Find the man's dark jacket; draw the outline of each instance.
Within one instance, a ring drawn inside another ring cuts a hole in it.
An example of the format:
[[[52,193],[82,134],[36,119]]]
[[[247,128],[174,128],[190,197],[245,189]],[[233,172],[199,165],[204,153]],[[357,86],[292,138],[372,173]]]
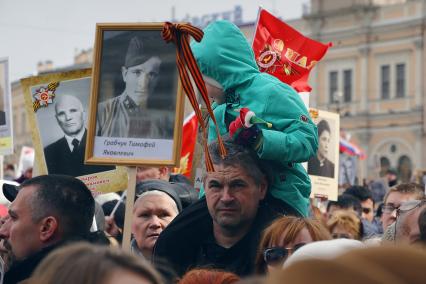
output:
[[[75,177],[81,176],[104,171],[112,170],[115,168],[111,166],[85,165],[84,162],[84,158],[86,143],[87,130],[85,130],[83,137],[77,149],[77,152],[73,154],[70,149],[65,136],[44,148],[44,151],[48,173],[51,174],[60,174],[69,175]]]
[[[186,209],[173,220],[161,234],[158,239],[154,248],[153,257],[154,264],[167,262],[175,271],[180,277],[189,270],[195,267],[205,267],[221,269],[233,272],[241,276],[245,276],[254,273],[257,248],[263,229],[271,223],[278,215],[265,200],[260,204],[256,218],[249,232],[237,243],[231,249],[225,249],[215,244],[213,234],[213,222],[208,210],[205,197]]]
[[[40,251],[21,261],[16,261],[5,274],[4,279],[4,284],[14,284],[29,278],[37,266],[53,249],[58,246],[54,245],[45,248]]]

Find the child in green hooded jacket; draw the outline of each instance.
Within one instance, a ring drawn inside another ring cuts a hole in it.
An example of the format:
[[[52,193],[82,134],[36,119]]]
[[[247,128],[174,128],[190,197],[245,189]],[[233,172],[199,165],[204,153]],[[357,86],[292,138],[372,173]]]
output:
[[[204,36],[201,42],[191,42],[191,48],[205,80],[208,94],[215,101],[212,105],[221,135],[229,134],[229,127],[235,121],[240,116],[239,109],[246,108],[253,112],[255,116],[271,124],[270,128],[265,124],[258,124],[246,129],[237,129],[236,133],[231,133],[235,142],[239,143],[245,141],[254,148],[262,161],[270,178],[269,193],[274,197],[292,208],[297,215],[307,216],[311,186],[309,177],[300,163],[307,161],[316,153],[318,145],[317,129],[311,118],[298,93],[288,85],[268,74],[260,72],[257,66],[253,52],[246,39],[237,26],[227,21],[217,21],[208,25],[204,30]],[[209,141],[217,139],[214,125],[210,121],[209,128]]]

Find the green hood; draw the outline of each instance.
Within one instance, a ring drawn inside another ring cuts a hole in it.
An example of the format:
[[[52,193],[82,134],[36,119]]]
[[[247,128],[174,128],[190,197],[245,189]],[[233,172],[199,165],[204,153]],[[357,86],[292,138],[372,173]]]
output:
[[[315,155],[318,145],[318,138],[316,126],[310,118],[309,114],[300,97],[293,88],[271,75],[258,70],[253,52],[239,28],[227,21],[218,21],[210,24],[204,31],[204,37],[200,43],[193,42],[191,46],[201,72],[205,75],[217,81],[223,86],[225,95],[225,103],[212,105],[221,136],[227,134],[231,121],[235,119],[235,110],[246,106],[260,118],[272,124],[272,128],[268,128],[264,125],[259,126],[262,133],[262,146],[257,151],[259,158],[266,163],[265,169],[273,179],[268,187],[273,198],[281,200],[293,208],[303,216],[307,216],[311,185],[310,180],[305,170],[300,163],[308,160]],[[215,127],[210,119],[208,139],[213,142],[217,137]]]
[[[208,25],[204,30],[204,37],[200,43],[194,41],[190,45],[202,74],[210,77],[221,83],[225,91],[236,87],[252,79],[259,71],[254,58],[254,54],[246,39],[237,26],[228,21],[217,21]]]

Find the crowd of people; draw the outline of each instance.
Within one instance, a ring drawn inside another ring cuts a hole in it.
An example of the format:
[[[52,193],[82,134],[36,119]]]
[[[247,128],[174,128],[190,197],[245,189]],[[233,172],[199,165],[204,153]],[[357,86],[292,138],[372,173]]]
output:
[[[115,283],[178,284],[288,283],[425,283],[422,267],[426,260],[426,201],[424,185],[413,183],[389,184],[390,188],[380,193],[368,186],[348,186],[336,200],[328,202],[324,213],[309,198],[311,188],[309,176],[301,164],[316,156],[319,134],[299,96],[292,88],[269,75],[259,72],[250,47],[237,27],[225,20],[208,25],[202,42],[191,46],[211,97],[223,144],[217,141],[215,125],[210,123],[208,148],[214,171],[205,171],[201,193],[195,191],[190,181],[182,176],[171,174],[169,167],[138,167],[131,227],[131,251],[122,250],[126,198],[124,193],[109,193],[93,197],[91,192],[81,180],[68,175],[50,174],[27,178],[17,186],[3,185],[3,194],[10,202],[6,216],[2,218],[0,229],[0,271],[2,283],[87,283],[104,284]],[[270,124],[252,124],[248,115],[251,111]],[[224,157],[222,146],[227,150]]]
[[[176,178],[168,172],[168,168],[140,168],[133,211],[131,252],[124,252],[120,247],[124,222],[124,205],[118,194],[106,194],[94,198],[83,182],[73,177],[62,175],[43,175],[26,180],[18,187],[3,187],[4,195],[11,200],[7,216],[2,219],[0,230],[2,267],[5,283],[100,283],[201,283],[307,283],[315,279],[334,283],[341,280],[362,281],[366,283],[423,283],[423,277],[416,270],[426,258],[424,247],[426,243],[426,200],[423,186],[415,183],[401,184],[391,187],[380,204],[373,203],[371,189],[360,186],[351,186],[335,201],[328,202],[327,211],[319,215],[313,209],[308,217],[284,215],[274,202],[274,198],[268,190],[268,178],[254,150],[224,139],[228,154],[225,159],[221,159],[218,143],[213,141],[209,147],[216,171],[206,174],[204,181],[205,197],[198,199],[196,192],[184,177],[178,182],[169,182]],[[395,265],[389,260],[393,256],[396,263],[402,257],[412,265]],[[386,282],[391,275],[404,278],[406,282]],[[367,259],[370,273],[356,273],[350,270],[362,271]],[[390,274],[386,277],[376,271],[370,272],[376,267]],[[159,175],[162,171],[168,174]]]

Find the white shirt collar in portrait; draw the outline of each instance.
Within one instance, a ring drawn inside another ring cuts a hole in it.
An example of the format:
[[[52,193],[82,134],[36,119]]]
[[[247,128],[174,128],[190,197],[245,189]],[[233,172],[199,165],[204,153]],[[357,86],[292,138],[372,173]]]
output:
[[[83,136],[84,136],[85,128],[83,128],[77,135],[73,137],[71,136],[65,135],[65,139],[67,140],[67,143],[71,152],[73,151],[74,145],[72,143],[73,140],[76,139],[81,143]]]

